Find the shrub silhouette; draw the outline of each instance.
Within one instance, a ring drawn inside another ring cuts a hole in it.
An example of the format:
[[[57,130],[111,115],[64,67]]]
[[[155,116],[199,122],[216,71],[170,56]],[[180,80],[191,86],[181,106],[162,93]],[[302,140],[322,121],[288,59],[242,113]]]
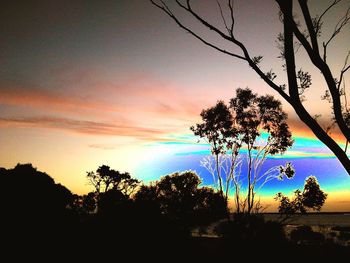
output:
[[[265,221],[261,215],[257,214],[240,214],[234,214],[232,220],[223,222],[217,226],[215,230],[217,234],[223,238],[230,243],[240,247],[246,246],[246,245],[254,247],[265,247],[273,245],[276,246],[281,246],[285,244],[286,240],[283,227],[279,222]]]
[[[201,180],[195,172],[190,171],[186,171],[181,173],[176,173],[164,176],[158,181],[148,186],[142,186],[139,191],[135,194],[135,198],[136,202],[146,204],[154,210],[152,211],[158,211],[170,220],[179,224],[186,228],[203,223],[207,223],[227,215],[227,208],[226,203],[223,197],[212,189],[207,187],[200,187]]]
[[[290,235],[291,240],[296,243],[300,245],[300,244],[307,245],[318,245],[322,244],[325,240],[325,238],[323,234],[318,232],[314,232],[310,226],[302,225],[304,226],[299,226],[298,228],[293,230]]]
[[[68,205],[72,200],[72,194],[68,189],[60,184],[56,184],[52,178],[45,173],[39,171],[30,164],[18,164],[15,168],[6,170],[7,169],[0,169],[0,176],[1,184],[5,186],[0,193],[1,199],[4,205],[2,210],[5,216],[12,218],[21,217],[22,221],[30,220],[34,222],[38,220],[45,221],[49,216],[52,220],[57,216],[64,214]]]

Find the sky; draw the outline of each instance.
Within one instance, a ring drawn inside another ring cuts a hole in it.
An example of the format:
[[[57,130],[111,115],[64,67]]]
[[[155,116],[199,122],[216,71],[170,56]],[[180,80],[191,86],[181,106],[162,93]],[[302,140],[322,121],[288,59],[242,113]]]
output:
[[[280,99],[262,80],[253,73],[246,63],[231,58],[205,46],[184,31],[147,0],[49,1],[3,1],[0,13],[0,167],[12,168],[18,163],[31,163],[40,170],[46,172],[73,192],[82,194],[92,190],[86,180],[86,172],[96,170],[102,163],[120,171],[127,171],[146,182],[158,179],[162,175],[180,170],[192,169],[199,173],[205,184],[212,184],[209,178],[199,161],[208,154],[208,145],[198,144],[188,127],[200,121],[200,110],[212,106],[219,98],[227,102],[234,94],[235,89],[248,87],[260,94],[271,94]],[[316,175],[322,187],[330,194],[326,210],[350,210],[350,178],[327,148],[298,120],[290,106],[283,104],[289,115],[289,121],[295,141],[293,148],[282,157],[268,159],[266,165],[278,165],[287,161],[292,161],[297,171],[296,178],[286,182],[273,182],[265,187],[262,194],[269,203],[275,193],[283,190],[288,193],[297,188],[302,188],[304,179],[310,175]],[[278,55],[276,37],[283,27],[279,21],[277,4],[273,1],[239,0],[235,4],[235,32],[254,55],[264,55],[262,66],[267,71],[273,69],[278,75],[277,82],[286,82]],[[324,84],[319,73],[313,69],[301,49],[297,54],[298,66],[313,73],[313,84],[304,105],[315,114],[322,114],[321,121],[329,122],[330,110],[328,103],[318,100],[324,91]],[[327,60],[336,73],[344,63],[350,37],[348,25],[329,49],[330,55]],[[216,1],[194,1],[195,8],[216,25],[221,23]],[[326,39],[349,3],[345,0],[326,17],[329,27],[324,27],[323,35]],[[226,48],[231,47],[203,29],[187,16],[177,12],[180,18],[207,38]],[[322,12],[329,1],[312,0],[309,7],[313,14]],[[259,2],[259,12],[254,8]]]

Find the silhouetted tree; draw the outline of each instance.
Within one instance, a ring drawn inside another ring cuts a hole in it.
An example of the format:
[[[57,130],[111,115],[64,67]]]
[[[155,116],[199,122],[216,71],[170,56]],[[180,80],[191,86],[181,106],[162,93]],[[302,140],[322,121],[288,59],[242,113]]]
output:
[[[282,67],[286,73],[287,83],[277,83],[276,74],[272,69],[267,71],[261,68],[261,63],[263,56],[252,56],[244,42],[239,39],[235,31],[235,20],[233,0],[228,0],[225,10],[218,0],[218,13],[224,23],[218,26],[208,20],[193,8],[190,0],[174,0],[174,6],[161,0],[150,0],[153,4],[159,8],[172,19],[182,28],[206,45],[222,53],[246,62],[264,82],[277,92],[291,105],[302,122],[306,124],[316,136],[322,142],[335,154],[346,170],[350,175],[350,160],[346,152],[348,141],[350,141],[349,110],[347,105],[346,92],[344,81],[345,73],[349,72],[350,67],[348,59],[348,54],[337,78],[327,62],[329,44],[333,42],[350,20],[350,7],[345,8],[344,16],[339,16],[339,20],[329,37],[322,34],[325,18],[329,13],[342,0],[333,0],[321,14],[312,16],[310,12],[307,0],[299,0],[297,9],[293,7],[293,0],[276,0],[280,10],[280,19],[283,24],[283,33],[279,34],[277,40],[280,51],[279,57],[282,61]],[[312,78],[310,73],[298,68],[296,54],[299,49],[303,49],[308,54],[301,59],[308,58],[310,63],[317,71],[321,73],[325,81],[327,89],[323,98],[330,101],[330,109],[334,116],[334,124],[337,125],[346,142],[345,151],[335,140],[329,132],[330,126],[323,127],[321,123],[303,103],[306,99],[306,95],[312,84]],[[201,33],[197,32],[184,22],[183,14],[190,16],[201,25],[217,35],[219,39],[231,45],[235,51],[231,51],[218,44],[223,42],[200,36]],[[294,15],[297,11],[301,11],[301,15]],[[304,20],[304,24],[299,21],[300,17]],[[177,11],[184,11],[177,15]]]
[[[318,211],[320,211],[322,206],[323,206],[328,195],[321,190],[316,177],[312,176],[311,176],[306,179],[303,192],[302,195],[302,202],[305,207]]]
[[[95,187],[96,192],[96,196],[90,195],[88,201],[92,207],[95,200],[97,207],[97,213],[107,215],[111,217],[122,210],[129,206],[130,201],[130,195],[134,192],[140,181],[134,178],[132,178],[130,174],[126,172],[125,173],[121,173],[105,165],[101,165],[95,172],[87,172],[87,177],[91,185]]]
[[[135,200],[138,202],[145,202],[152,205],[153,209],[158,210],[164,215],[171,220],[180,224],[186,228],[197,224],[206,223],[216,219],[221,218],[227,215],[227,208],[223,198],[220,193],[216,193],[213,189],[206,187],[200,187],[201,181],[197,174],[191,171],[187,171],[180,173],[176,173],[164,176],[159,180],[149,186],[142,186],[139,191],[135,194]]]
[[[292,136],[287,123],[287,114],[282,110],[281,102],[275,99],[271,95],[259,96],[253,93],[250,89],[236,89],[236,96],[230,100],[230,107],[232,110],[235,126],[235,130],[237,130],[241,140],[241,144],[247,146],[248,166],[248,172],[247,177],[248,181],[247,206],[247,212],[250,213],[254,207],[255,191],[257,183],[262,177],[266,180],[260,185],[260,189],[267,181],[276,177],[275,173],[271,178],[271,170],[261,176],[260,173],[263,163],[269,155],[283,154],[289,148],[293,145]],[[277,178],[281,178],[281,170],[289,178],[294,177],[294,171],[288,163],[286,168],[280,167],[277,170]],[[263,132],[267,133],[267,137],[264,141],[260,139]]]
[[[122,173],[113,169],[110,169],[110,167],[105,165],[101,165],[95,172],[91,171],[92,172],[87,172],[87,177],[90,184],[95,187],[97,194],[99,194],[102,192],[106,192],[111,189],[116,189],[120,191],[124,194],[130,196],[138,185],[140,183],[138,179],[132,178],[130,174],[126,172]]]
[[[39,171],[30,164],[17,164],[15,168],[11,169],[1,169],[0,172],[1,185],[4,186],[0,192],[0,197],[3,202],[4,206],[2,210],[5,214],[10,215],[11,213],[22,214],[23,218],[30,217],[29,215],[45,215],[63,213],[66,209],[72,199],[72,194],[68,189],[60,184],[56,184],[52,178],[45,173]]]
[[[1,237],[3,241],[2,252],[14,251],[13,250],[25,252],[27,247],[31,247],[33,251],[38,251],[39,247],[43,249],[52,246],[64,248],[69,247],[68,243],[78,230],[75,226],[79,221],[69,208],[73,198],[71,192],[65,187],[60,184],[56,184],[50,176],[43,172],[39,171],[30,164],[17,164],[13,169],[0,169],[0,181],[1,189],[0,193],[1,207],[0,226],[1,224]],[[64,243],[57,242],[57,240],[65,240]]]
[[[225,187],[222,179],[220,161],[220,155],[227,153],[228,144],[232,144],[231,139],[235,138],[235,132],[233,126],[232,116],[226,104],[222,101],[218,101],[216,105],[212,107],[202,111],[200,115],[201,115],[203,122],[191,127],[191,129],[195,135],[205,139],[211,146],[211,152],[215,157],[216,173],[219,185],[219,190],[220,194],[224,197],[224,187],[226,192],[225,197],[227,201],[228,189],[228,185]],[[231,176],[226,177],[229,185]],[[214,184],[215,182],[215,175],[214,177]]]
[[[203,122],[191,127],[194,134],[206,140],[211,146],[211,152],[215,156],[216,166],[216,173],[212,170],[209,162],[204,165],[212,174],[218,178],[220,192],[227,200],[231,181],[234,182],[236,210],[238,213],[246,210],[249,214],[256,208],[255,203],[256,188],[259,182],[259,188],[269,181],[275,178],[282,179],[284,174],[289,178],[293,177],[294,170],[289,162],[285,167],[273,167],[261,175],[261,168],[268,155],[283,154],[286,150],[292,146],[293,142],[289,128],[286,122],[287,118],[286,114],[282,109],[280,102],[269,95],[263,96],[259,96],[247,88],[243,89],[236,89],[236,96],[230,100],[230,107],[227,107],[223,101],[219,101],[214,107],[202,111],[201,115]],[[241,164],[237,160],[243,145],[247,151],[248,162],[247,183],[247,192],[246,197],[242,202],[240,199],[240,190],[239,173],[235,173],[236,167]],[[227,183],[223,186],[222,181],[223,173]],[[225,159],[226,154],[230,155],[227,163]],[[262,139],[262,133],[265,133],[266,138]],[[222,193],[224,188],[225,194]]]
[[[284,217],[283,221],[287,220],[290,216],[299,213],[303,214],[307,212],[307,209],[311,209],[316,211],[320,211],[325,202],[328,195],[321,190],[316,178],[313,176],[309,176],[305,181],[304,188],[302,192],[298,189],[294,191],[294,198],[291,200],[286,196],[279,192],[276,196],[275,200],[280,202],[278,209],[279,213]]]

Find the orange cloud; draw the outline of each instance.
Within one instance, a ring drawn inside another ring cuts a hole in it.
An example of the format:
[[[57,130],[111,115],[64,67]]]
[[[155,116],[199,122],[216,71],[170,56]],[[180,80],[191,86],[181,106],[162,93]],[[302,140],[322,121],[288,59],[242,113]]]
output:
[[[14,125],[18,127],[35,127],[56,129],[76,132],[77,133],[95,135],[102,135],[121,136],[134,137],[140,139],[151,138],[155,139],[157,136],[161,136],[165,134],[166,130],[135,126],[125,123],[115,123],[117,124],[109,123],[97,122],[54,117],[30,117],[28,118],[0,118],[0,126]]]
[[[143,81],[136,79],[128,82],[123,85],[114,85],[107,81],[92,82],[84,87],[85,97],[78,93],[67,90],[58,92],[52,89],[29,86],[21,86],[17,84],[4,81],[0,82],[0,90],[2,94],[0,98],[0,105],[21,107],[23,114],[17,112],[13,114],[9,113],[1,116],[1,125],[15,125],[19,127],[42,127],[69,130],[87,134],[112,135],[124,136],[128,134],[132,136],[148,138],[154,138],[154,134],[164,134],[186,129],[197,120],[202,106],[200,102],[195,100],[190,96],[184,96],[183,92],[176,92],[176,88],[150,80]],[[37,117],[50,115],[51,117]]]
[[[0,89],[1,93],[0,102],[1,104],[23,106],[36,108],[59,112],[73,112],[77,110],[84,111],[82,110],[95,111],[102,111],[119,112],[123,110],[119,107],[112,105],[106,104],[101,101],[97,101],[92,99],[87,99],[82,97],[74,96],[68,93],[64,95],[54,91],[32,86],[22,86],[12,83],[8,83],[0,82]]]

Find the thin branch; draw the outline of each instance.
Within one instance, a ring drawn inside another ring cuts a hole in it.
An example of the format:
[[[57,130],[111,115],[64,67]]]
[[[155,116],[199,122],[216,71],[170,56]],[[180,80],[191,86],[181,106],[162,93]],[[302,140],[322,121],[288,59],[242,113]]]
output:
[[[163,1],[161,1],[165,6],[160,5],[152,0],[150,2],[162,10],[170,17],[182,28],[196,38],[206,45],[211,47],[220,52],[226,54],[230,56],[235,57],[242,60],[246,60],[246,58],[242,56],[228,51],[218,47],[211,43],[207,41],[203,38],[190,29],[178,20],[176,17],[169,9],[165,4]]]
[[[320,27],[320,24],[324,15],[334,6],[343,0],[334,0],[334,2],[328,6],[322,14],[321,14],[316,22],[316,36],[318,33],[318,31]]]
[[[175,0],[178,5],[186,11],[188,12],[200,22],[211,30],[215,32],[220,36],[226,40],[231,41],[232,41],[232,37],[227,35],[221,31],[221,30],[209,23],[205,20],[198,14],[193,10],[189,0],[186,1],[187,5],[186,6],[178,0]]]
[[[220,2],[218,0],[216,1],[217,3],[220,11],[221,17],[222,19],[226,29],[227,29],[228,33],[230,33],[230,30],[228,26],[225,18],[223,12]]]
[[[306,24],[311,41],[314,52],[318,53],[319,55],[319,51],[317,38],[317,34],[315,31],[315,29],[312,20],[307,3],[307,0],[299,0],[299,4],[301,8]]]
[[[229,0],[228,2],[228,6],[230,11],[231,23],[230,34],[233,38],[233,30],[235,21],[233,11],[233,0]]]
[[[327,48],[330,42],[340,33],[342,29],[350,20],[350,7],[349,7],[346,12],[344,16],[340,18],[335,27],[334,30],[333,34],[331,36],[328,41],[323,43],[323,47],[324,51],[323,59],[326,63],[327,52]]]
[[[338,90],[340,90],[340,86],[343,80],[344,74],[345,74],[348,69],[349,71],[350,65],[346,65],[348,64],[348,60],[350,55],[350,51],[349,51],[346,57],[343,68],[342,67],[341,73],[339,78],[338,87],[337,85]]]
[[[178,0],[175,1],[180,7],[191,14],[200,22],[205,26],[217,33],[220,36],[226,40],[231,42],[240,48],[245,56],[242,56],[229,52],[218,47],[208,42],[184,25],[177,19],[173,13],[168,11],[169,8],[165,8],[165,7],[154,2],[154,0],[150,0],[153,4],[164,11],[170,17],[182,28],[205,44],[221,52],[248,62],[248,63],[253,69],[265,82],[282,96],[285,100],[291,104],[293,104],[291,99],[283,90],[283,89],[268,78],[265,73],[261,71],[261,70],[252,59],[249,54],[247,49],[244,44],[236,39],[232,36],[228,36],[218,29],[206,21],[193,11],[189,2],[191,1],[187,0],[187,6],[186,6]],[[163,5],[166,4],[162,1]],[[233,13],[230,15],[233,16]],[[232,6],[232,2],[230,5]]]

